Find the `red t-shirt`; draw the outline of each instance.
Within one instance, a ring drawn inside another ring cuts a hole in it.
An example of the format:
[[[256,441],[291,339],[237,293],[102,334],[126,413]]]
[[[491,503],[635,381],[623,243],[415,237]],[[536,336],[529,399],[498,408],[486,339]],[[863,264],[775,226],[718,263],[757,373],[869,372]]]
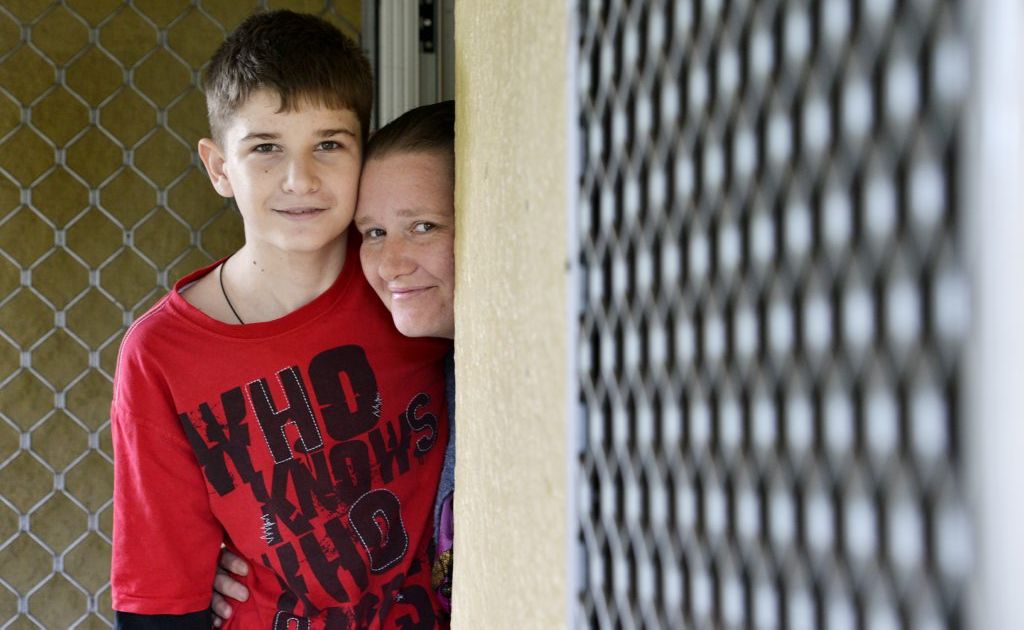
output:
[[[207,608],[222,541],[248,561],[250,600],[237,605],[227,627],[288,629],[394,627],[439,628],[428,555],[433,523],[432,510],[448,436],[442,361],[451,344],[445,340],[404,338],[394,329],[391,318],[362,276],[356,243],[350,241],[344,269],[332,287],[306,306],[276,321],[237,326],[213,320],[183,300],[179,290],[215,268],[215,264],[192,273],[132,325],[121,344],[111,412],[115,467],[112,591],[114,609],[141,614],[182,614]]]

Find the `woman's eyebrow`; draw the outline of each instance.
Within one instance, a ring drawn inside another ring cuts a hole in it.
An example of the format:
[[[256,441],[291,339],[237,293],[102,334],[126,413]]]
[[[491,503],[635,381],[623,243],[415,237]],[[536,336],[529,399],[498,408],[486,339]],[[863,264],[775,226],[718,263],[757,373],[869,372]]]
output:
[[[398,216],[403,217],[419,216],[424,215],[441,216],[445,213],[436,210],[423,207],[407,207],[395,211]]]
[[[377,223],[373,217],[367,217],[365,216],[361,217],[357,216],[354,220],[353,223],[358,229],[362,226],[370,224]]]
[[[421,208],[410,207],[396,210],[393,211],[395,216],[399,218],[422,217],[427,217],[434,218],[447,216],[444,212]],[[358,216],[352,221],[357,228],[361,226],[378,222],[377,218],[373,216]]]

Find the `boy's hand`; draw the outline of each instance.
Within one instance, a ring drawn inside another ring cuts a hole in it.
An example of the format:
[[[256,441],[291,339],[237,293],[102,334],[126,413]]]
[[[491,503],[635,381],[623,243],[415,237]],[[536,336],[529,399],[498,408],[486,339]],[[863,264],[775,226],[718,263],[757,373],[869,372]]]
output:
[[[222,548],[217,573],[214,581],[211,605],[214,615],[213,627],[220,627],[232,614],[232,608],[229,602],[229,598],[238,601],[247,601],[249,594],[248,589],[235,579],[235,575],[244,576],[248,574],[248,566],[246,562],[225,548]]]

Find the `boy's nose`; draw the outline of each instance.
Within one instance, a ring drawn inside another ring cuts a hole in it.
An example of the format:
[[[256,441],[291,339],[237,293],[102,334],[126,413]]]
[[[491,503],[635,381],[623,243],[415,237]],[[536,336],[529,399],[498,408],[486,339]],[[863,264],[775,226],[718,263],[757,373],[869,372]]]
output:
[[[315,167],[308,158],[300,156],[293,159],[289,162],[288,168],[283,185],[284,191],[294,194],[301,195],[318,191],[320,184],[319,179],[317,175]]]

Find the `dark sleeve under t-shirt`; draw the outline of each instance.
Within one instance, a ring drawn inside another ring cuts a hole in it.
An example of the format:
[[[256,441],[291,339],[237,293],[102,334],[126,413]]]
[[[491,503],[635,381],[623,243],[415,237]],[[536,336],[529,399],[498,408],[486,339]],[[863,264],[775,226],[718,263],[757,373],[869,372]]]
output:
[[[180,615],[145,615],[121,612],[115,611],[115,630],[209,630],[212,626],[212,618],[210,610]]]

